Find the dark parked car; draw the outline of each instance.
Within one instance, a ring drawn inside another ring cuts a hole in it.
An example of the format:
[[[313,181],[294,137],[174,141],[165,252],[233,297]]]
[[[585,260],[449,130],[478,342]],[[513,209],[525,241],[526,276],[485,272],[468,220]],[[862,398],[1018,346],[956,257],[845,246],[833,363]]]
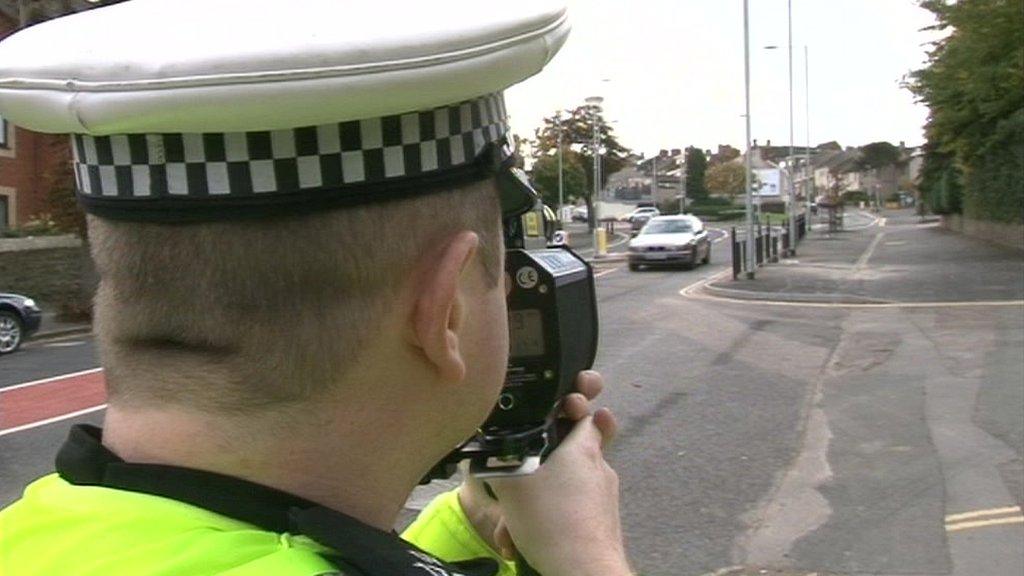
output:
[[[19,295],[6,293],[0,293],[0,354],[5,354],[13,352],[18,349],[22,342],[39,328],[41,321],[41,310],[31,298]]]

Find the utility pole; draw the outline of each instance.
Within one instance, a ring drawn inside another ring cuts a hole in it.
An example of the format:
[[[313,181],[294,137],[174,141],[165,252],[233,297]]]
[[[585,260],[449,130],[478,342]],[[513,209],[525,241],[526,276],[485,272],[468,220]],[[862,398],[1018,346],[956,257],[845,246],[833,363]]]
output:
[[[744,22],[744,51],[745,73],[745,104],[746,136],[745,180],[746,192],[746,218],[747,222],[746,243],[746,277],[752,280],[755,276],[755,259],[756,241],[754,235],[752,192],[751,126],[750,107],[750,75],[749,0],[743,0]]]

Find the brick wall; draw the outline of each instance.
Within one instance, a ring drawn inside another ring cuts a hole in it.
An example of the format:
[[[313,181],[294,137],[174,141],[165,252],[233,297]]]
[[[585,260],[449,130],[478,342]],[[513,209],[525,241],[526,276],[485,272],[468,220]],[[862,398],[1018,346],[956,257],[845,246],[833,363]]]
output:
[[[24,226],[33,216],[48,212],[48,189],[69,159],[68,136],[35,133],[13,125],[9,122],[0,122],[0,129],[5,130],[5,146],[0,147],[0,194],[6,197],[8,209],[8,222],[0,224],[0,228]],[[15,22],[0,13],[0,39],[16,30]]]
[[[57,312],[64,316],[78,316],[88,308],[95,288],[96,280],[87,248],[74,236],[36,238],[0,239],[0,292],[11,292],[28,296],[39,301],[45,312]]]

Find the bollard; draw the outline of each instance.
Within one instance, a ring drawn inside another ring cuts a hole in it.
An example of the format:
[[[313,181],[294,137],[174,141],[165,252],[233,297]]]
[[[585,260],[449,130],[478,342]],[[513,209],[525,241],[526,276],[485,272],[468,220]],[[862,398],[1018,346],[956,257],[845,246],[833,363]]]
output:
[[[742,262],[740,258],[739,245],[736,238],[736,227],[732,226],[730,234],[732,258],[732,264],[733,280],[737,279],[741,271],[741,266]]]
[[[595,255],[600,257],[607,256],[607,239],[606,230],[603,228],[598,228],[594,230],[595,238]]]

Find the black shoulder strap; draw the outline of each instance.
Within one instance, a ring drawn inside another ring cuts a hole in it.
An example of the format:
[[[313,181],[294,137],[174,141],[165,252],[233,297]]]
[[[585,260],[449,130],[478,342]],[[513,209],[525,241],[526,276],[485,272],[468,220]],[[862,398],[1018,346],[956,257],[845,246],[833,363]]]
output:
[[[445,563],[401,539],[397,534],[376,529],[342,513],[275,489],[237,478],[204,471],[172,466],[127,463],[101,444],[102,431],[96,427],[80,425],[73,428],[57,456],[56,467],[61,477],[72,484],[98,486],[159,496],[186,503],[278,533],[302,534],[334,551],[323,556],[348,576],[495,576],[499,568],[496,560],[485,558],[452,564]]]

